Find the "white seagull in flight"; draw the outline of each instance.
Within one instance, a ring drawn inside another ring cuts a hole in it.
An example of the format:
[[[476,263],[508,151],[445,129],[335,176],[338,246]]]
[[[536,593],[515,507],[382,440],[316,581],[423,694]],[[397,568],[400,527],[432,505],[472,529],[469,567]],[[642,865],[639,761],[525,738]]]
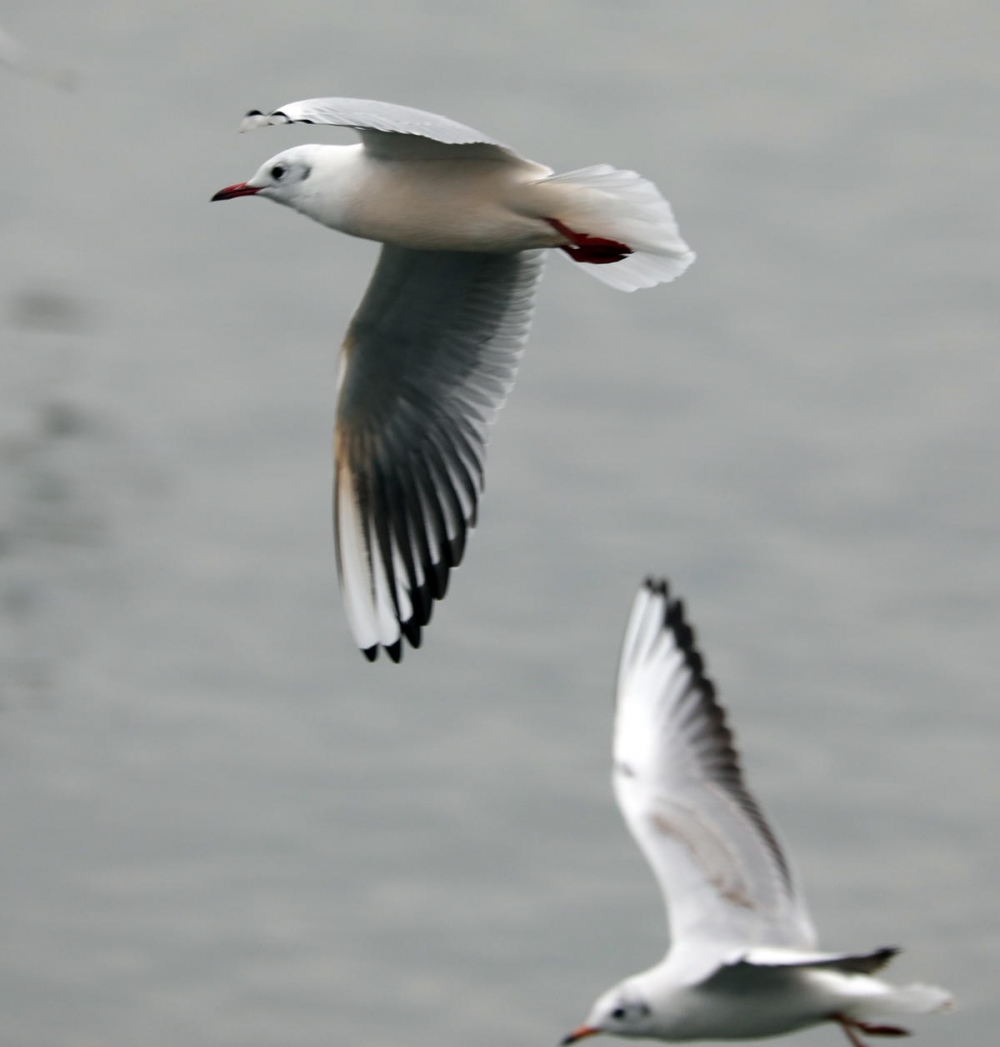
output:
[[[817,952],[815,931],[786,856],[764,813],[745,785],[730,731],[679,601],[671,597],[666,581],[647,580],[637,594],[626,630],[619,666],[613,752],[615,794],[625,821],[652,869],[665,898],[672,945],[664,959],[651,969],[628,978],[598,998],[586,1022],[563,1039],[564,1046],[597,1033],[668,1041],[752,1039],[775,1036],[829,1021],[839,1024],[854,1047],[865,1047],[860,1035],[906,1036],[907,1030],[882,1022],[887,1017],[936,1011],[951,1004],[948,991],[919,983],[898,988],[874,976],[899,950],[887,947],[861,954]]]
[[[376,101],[326,97],[292,103],[267,115],[252,110],[242,129],[268,124],[306,123],[351,127],[363,141],[353,146],[310,144],[289,149],[268,160],[249,181],[220,190],[213,201],[256,195],[284,204],[333,229],[385,244],[368,289],[347,331],[341,358],[335,438],[334,514],[339,571],[348,621],[358,644],[371,661],[383,646],[395,662],[401,657],[403,636],[416,648],[435,601],[444,597],[450,569],[459,565],[481,496],[487,434],[512,385],[531,321],[545,248],[560,248],[603,282],[627,291],[674,280],[695,258],[680,236],[670,207],[653,184],[633,172],[600,165],[557,176],[484,134],[436,114]]]

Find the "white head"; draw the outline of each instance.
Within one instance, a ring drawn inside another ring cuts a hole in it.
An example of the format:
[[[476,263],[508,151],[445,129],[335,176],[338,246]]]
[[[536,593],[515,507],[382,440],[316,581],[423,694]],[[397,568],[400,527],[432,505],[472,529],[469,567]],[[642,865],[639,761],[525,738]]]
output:
[[[625,1037],[649,1037],[654,1035],[652,1010],[637,980],[633,978],[624,981],[601,996],[594,1005],[585,1023],[568,1034],[560,1043],[564,1047],[588,1036],[603,1033]]]
[[[311,146],[296,146],[272,157],[260,166],[257,173],[249,181],[228,185],[214,196],[212,200],[230,200],[243,196],[260,196],[302,211],[303,205],[314,195],[318,182],[324,181],[331,165],[332,154],[344,148],[333,146]],[[313,176],[317,168],[319,172],[319,179]]]
[[[296,208],[301,197],[308,193],[308,182],[321,152],[329,148],[319,145],[301,145],[281,152],[264,163],[249,181],[228,186],[212,196],[212,201],[233,199],[240,196],[259,195]]]

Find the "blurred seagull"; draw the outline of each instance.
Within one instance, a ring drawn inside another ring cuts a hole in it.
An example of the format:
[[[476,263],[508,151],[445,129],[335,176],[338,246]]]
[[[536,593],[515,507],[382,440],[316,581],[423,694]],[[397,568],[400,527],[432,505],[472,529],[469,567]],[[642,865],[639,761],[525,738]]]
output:
[[[241,129],[271,124],[306,123],[350,127],[360,132],[360,145],[302,145],[272,156],[249,181],[221,189],[212,200],[258,195],[284,204],[333,229],[385,244],[368,289],[348,329],[341,357],[335,437],[334,513],[338,566],[348,620],[357,643],[371,661],[383,646],[394,661],[401,659],[403,637],[417,648],[435,600],[444,597],[450,569],[460,564],[468,532],[475,526],[489,428],[512,386],[531,321],[546,248],[560,248],[603,282],[627,291],[674,280],[695,258],[680,236],[670,206],[653,185],[635,173],[602,165],[558,175],[474,129],[432,113],[376,101],[327,98],[295,102],[269,114],[250,111]]]
[[[22,74],[45,81],[62,90],[70,90],[78,84],[76,74],[68,70],[54,67],[45,64],[8,32],[0,26],[0,63]]]
[[[897,988],[873,976],[899,951],[889,947],[858,955],[817,952],[815,932],[787,859],[762,810],[744,783],[732,736],[679,601],[671,597],[666,581],[647,580],[637,594],[625,634],[618,672],[613,781],[619,808],[664,893],[673,944],[664,959],[651,969],[626,979],[598,999],[585,1023],[563,1039],[564,1046],[597,1033],[671,1041],[752,1039],[779,1035],[828,1021],[839,1024],[854,1047],[865,1047],[860,1035],[904,1036],[908,1030],[880,1023],[883,1017],[936,1011],[951,1004],[947,990],[918,984]]]

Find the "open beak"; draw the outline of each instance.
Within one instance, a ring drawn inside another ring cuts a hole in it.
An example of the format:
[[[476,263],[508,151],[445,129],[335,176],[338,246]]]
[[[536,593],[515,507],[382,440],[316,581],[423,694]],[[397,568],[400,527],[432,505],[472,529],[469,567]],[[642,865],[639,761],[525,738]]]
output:
[[[258,188],[249,186],[245,183],[238,183],[224,188],[219,191],[211,198],[211,202],[232,199],[237,197],[253,195],[259,192]]]
[[[579,1040],[587,1037],[599,1034],[602,1030],[584,1025],[577,1028],[571,1032],[560,1041],[560,1047],[567,1047]]]

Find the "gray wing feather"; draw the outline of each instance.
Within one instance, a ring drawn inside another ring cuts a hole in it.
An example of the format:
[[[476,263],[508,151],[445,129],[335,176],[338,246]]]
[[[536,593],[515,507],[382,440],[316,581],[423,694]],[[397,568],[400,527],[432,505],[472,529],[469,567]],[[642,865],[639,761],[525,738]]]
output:
[[[797,971],[803,969],[832,970],[847,974],[873,975],[885,967],[901,951],[895,947],[883,947],[864,954],[797,953],[789,950],[751,950],[746,955],[731,958],[722,963],[700,986],[701,990],[746,993],[765,992],[788,980]]]
[[[499,141],[474,129],[443,116],[413,108],[374,100],[343,98],[318,98],[289,103],[268,114],[252,109],[241,123],[241,132],[269,124],[302,123],[348,127],[359,131],[367,146],[385,146],[385,135],[412,136],[451,146],[487,146],[493,149],[478,151],[482,155],[494,154],[506,157],[517,155]]]
[[[398,661],[404,636],[417,647],[435,601],[444,597],[450,570],[460,562],[469,531],[474,527],[482,489],[487,434],[513,383],[533,314],[535,289],[542,272],[544,251],[498,254],[411,250],[385,244],[369,288],[350,326],[344,345],[336,428],[335,519],[339,568],[348,616],[359,645],[373,659],[381,645]]]

